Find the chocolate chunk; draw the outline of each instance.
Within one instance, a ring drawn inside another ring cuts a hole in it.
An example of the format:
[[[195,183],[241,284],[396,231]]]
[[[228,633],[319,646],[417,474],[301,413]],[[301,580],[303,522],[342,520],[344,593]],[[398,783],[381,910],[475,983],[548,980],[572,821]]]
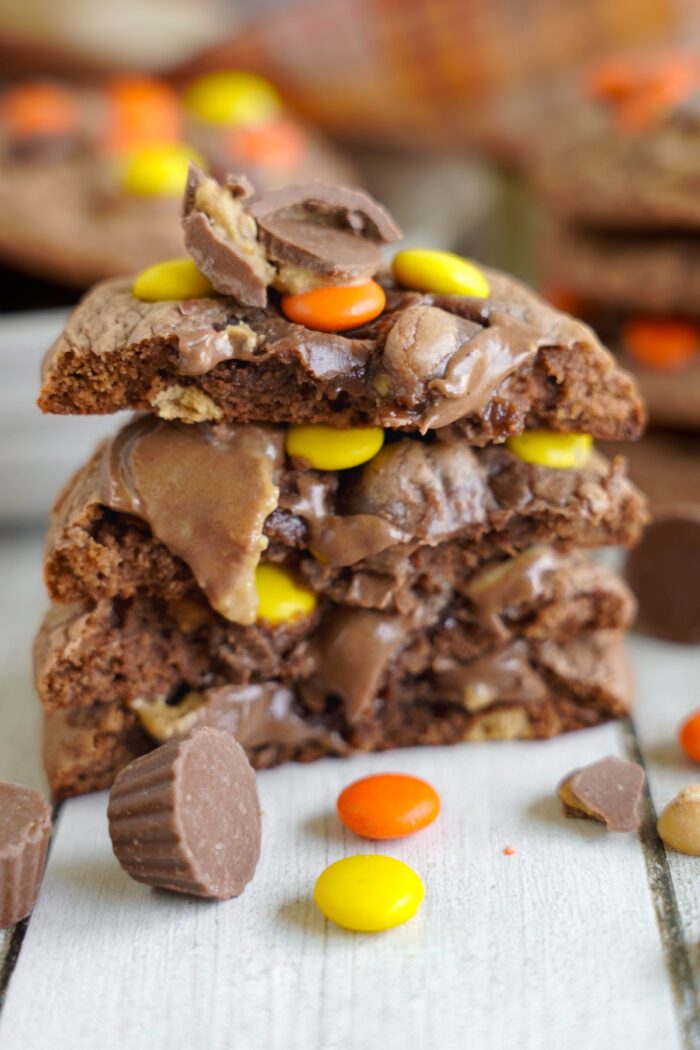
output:
[[[314,276],[336,283],[366,279],[375,274],[381,263],[380,245],[397,241],[402,235],[390,215],[364,191],[313,183],[305,186],[292,186],[265,194],[250,204],[248,211],[258,224],[259,235],[269,258],[279,267],[275,286],[284,291],[299,292],[319,282]]]
[[[609,831],[634,831],[639,827],[641,819],[638,810],[638,806],[645,780],[644,770],[638,764],[613,756],[607,757],[569,775],[559,786],[558,793],[567,816],[592,818],[606,824]]]
[[[261,830],[260,813],[255,777],[243,750],[231,734],[203,726],[183,740],[174,740],[135,760],[120,772],[110,793],[108,812],[110,834],[115,855],[126,872],[137,881],[181,893],[219,900],[239,896],[254,874],[260,852]]]
[[[51,831],[51,811],[49,805],[37,791],[16,784],[0,782],[0,929],[10,926],[26,917],[34,907],[40,888]]]
[[[252,191],[252,187],[244,177],[228,179],[225,188],[191,163],[184,200],[183,227],[185,246],[200,270],[219,293],[231,296],[244,305],[263,307],[267,304],[267,287],[273,275],[258,241],[256,224],[242,204]]]
[[[318,635],[312,642],[311,651],[314,667],[310,682],[305,684],[302,694],[311,707],[329,694],[339,696],[343,702],[345,718],[350,722],[354,722],[371,708],[380,690],[385,672],[392,658],[405,643],[410,625],[399,617],[368,610],[343,608],[335,610],[327,616]]]
[[[628,556],[625,575],[638,601],[638,629],[646,633],[672,641],[687,643],[700,642],[700,504],[677,504],[658,513],[644,532],[639,546]]]
[[[274,475],[281,457],[282,432],[262,427],[207,429],[196,425],[168,424],[153,417],[144,417],[130,424],[105,452],[102,465],[102,502],[109,508],[142,517],[173,553],[185,560],[213,607],[229,620],[244,624],[254,622],[258,604],[253,573],[268,542],[263,534],[264,520],[276,508],[278,493]]]

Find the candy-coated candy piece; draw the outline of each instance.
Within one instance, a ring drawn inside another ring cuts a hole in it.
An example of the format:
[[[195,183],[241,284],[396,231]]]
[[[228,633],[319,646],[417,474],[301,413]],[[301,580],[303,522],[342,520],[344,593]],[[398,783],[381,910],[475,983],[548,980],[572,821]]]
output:
[[[317,288],[303,293],[282,295],[281,309],[289,320],[315,330],[330,332],[343,331],[357,327],[376,318],[384,309],[386,302],[385,290],[374,280],[347,286],[332,286]]]
[[[435,820],[440,810],[440,798],[432,786],[422,779],[405,774],[389,773],[368,776],[352,783],[341,793],[337,801],[337,810],[341,822],[356,834],[374,840],[400,838],[411,834],[427,826]]]
[[[282,107],[279,93],[267,80],[251,72],[230,70],[208,74],[192,82],[185,91],[185,105],[198,118],[211,124],[227,126],[247,126],[263,124],[277,117]]]
[[[673,105],[691,94],[700,85],[700,64],[692,56],[680,54],[616,56],[595,66],[587,78],[586,89],[589,96],[614,104],[617,123],[629,130],[644,129],[661,116]]]
[[[647,367],[662,370],[676,370],[688,366],[700,353],[700,325],[687,321],[650,318],[630,320],[622,328],[622,342],[625,349],[636,360]]]
[[[351,428],[342,430],[325,424],[300,424],[290,426],[286,434],[286,451],[289,456],[305,460],[314,468],[320,470],[339,470],[348,469],[369,461],[378,453],[384,443],[384,430],[379,427]]]
[[[264,563],[257,566],[255,579],[258,598],[258,619],[273,626],[292,621],[311,614],[318,603],[315,593],[299,582],[295,576],[286,568],[272,563]]]
[[[351,931],[372,932],[393,928],[409,920],[417,911],[424,896],[424,888],[420,877],[402,861],[387,856],[371,854],[352,856],[331,864],[319,877],[315,885],[314,900],[323,914],[338,925]]]
[[[700,762],[700,709],[688,717],[682,725],[679,731],[679,742],[685,754],[695,762]]]
[[[671,849],[693,856],[700,856],[700,784],[694,783],[685,786],[673,800],[666,805],[658,819],[657,830],[664,843]]]
[[[78,107],[75,99],[71,92],[61,86],[47,82],[36,82],[19,85],[11,89],[4,95],[0,107],[2,119],[11,135],[17,137],[52,134],[65,134],[74,131],[78,124]]]
[[[257,166],[271,167],[277,169],[292,168],[301,161],[305,147],[305,137],[300,128],[286,120],[277,120],[260,126],[232,128],[225,138],[229,153],[242,163]]]
[[[107,124],[102,145],[108,150],[115,152],[125,152],[152,145],[163,145],[176,142],[180,139],[182,128],[181,106],[176,91],[165,82],[149,77],[118,77],[109,82],[105,91],[108,105]]]
[[[190,162],[193,161],[203,167],[205,163],[203,158],[192,148],[179,143],[146,146],[134,151],[126,157],[120,183],[126,192],[137,196],[180,197],[184,191]]]
[[[393,261],[393,274],[398,283],[407,288],[434,294],[451,294],[487,298],[490,293],[490,286],[485,276],[478,267],[466,259],[451,252],[427,249],[407,249],[397,253]]]
[[[137,276],[132,287],[132,295],[141,301],[152,302],[195,299],[215,295],[212,285],[197,269],[193,259],[183,258],[164,261],[150,266]]]
[[[587,461],[593,448],[593,439],[589,434],[567,433],[558,433],[542,430],[531,430],[509,438],[506,443],[508,450],[525,462],[557,469],[582,468]]]

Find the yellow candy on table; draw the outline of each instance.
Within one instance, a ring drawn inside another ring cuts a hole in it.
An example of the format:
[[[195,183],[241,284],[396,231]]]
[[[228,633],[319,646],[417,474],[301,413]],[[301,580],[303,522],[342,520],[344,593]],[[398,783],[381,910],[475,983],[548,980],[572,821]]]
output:
[[[254,73],[230,70],[211,73],[192,82],[185,91],[184,99],[186,107],[198,118],[212,124],[233,127],[253,126],[268,123],[278,116],[282,108],[281,100],[277,91],[268,81]]]
[[[294,575],[287,568],[271,563],[259,564],[256,570],[255,580],[258,599],[258,619],[275,626],[298,619],[311,614],[316,607],[317,599],[314,592],[300,583]]]
[[[352,468],[371,460],[380,450],[384,441],[384,430],[379,427],[353,428],[342,430],[323,424],[300,424],[290,426],[286,435],[286,450],[289,456],[306,460],[313,468],[321,470],[340,470]]]
[[[427,249],[407,249],[396,253],[393,262],[393,274],[397,282],[407,288],[434,294],[451,294],[487,298],[490,293],[489,281],[477,266],[468,260],[451,252]]]
[[[184,144],[176,144],[147,146],[134,151],[126,158],[121,175],[121,186],[124,191],[135,196],[156,197],[180,197],[184,191],[190,162],[193,161],[201,167],[205,166],[204,160],[198,152]]]
[[[401,860],[378,854],[352,856],[336,862],[324,870],[315,884],[314,899],[321,912],[338,925],[352,931],[373,932],[389,929],[404,923],[415,915],[424,897],[424,889],[421,878]]]
[[[558,433],[542,430],[533,430],[508,438],[506,446],[514,455],[526,462],[557,469],[581,468],[587,463],[593,447],[592,435],[577,433]]]
[[[212,285],[198,270],[193,260],[189,258],[162,261],[147,268],[137,276],[132,287],[133,297],[146,302],[155,302],[171,300],[185,300],[207,297],[215,294]]]

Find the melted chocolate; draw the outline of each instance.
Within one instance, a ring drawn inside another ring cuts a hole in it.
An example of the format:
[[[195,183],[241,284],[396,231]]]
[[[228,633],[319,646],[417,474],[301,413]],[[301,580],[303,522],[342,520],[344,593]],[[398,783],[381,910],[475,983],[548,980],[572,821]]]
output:
[[[255,569],[268,542],[262,533],[266,517],[276,508],[278,496],[275,477],[282,453],[282,433],[264,427],[216,428],[167,424],[152,417],[144,417],[129,425],[108,447],[103,463],[101,502],[115,510],[135,515],[147,521],[154,535],[187,564],[215,610],[232,622],[247,624],[254,622],[257,609]]]
[[[393,657],[403,645],[410,626],[409,622],[398,617],[364,609],[338,608],[328,615],[318,634],[311,643],[311,654],[315,664],[315,671],[310,680],[302,685],[303,696],[311,704],[322,704],[327,694],[339,696],[343,700],[345,717],[351,724],[371,709],[380,690],[385,672]]]

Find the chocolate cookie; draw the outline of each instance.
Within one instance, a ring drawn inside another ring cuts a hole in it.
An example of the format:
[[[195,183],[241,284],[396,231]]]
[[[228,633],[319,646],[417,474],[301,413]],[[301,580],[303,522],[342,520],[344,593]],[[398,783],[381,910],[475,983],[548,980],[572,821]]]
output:
[[[247,624],[256,620],[254,574],[260,558],[289,566],[319,594],[360,605],[406,609],[432,590],[459,587],[465,573],[485,561],[543,541],[564,547],[634,544],[647,517],[643,497],[625,477],[624,462],[618,457],[610,463],[594,452],[580,469],[555,469],[527,463],[502,446],[473,449],[458,443],[431,443],[405,437],[387,445],[369,464],[353,471],[316,471],[285,454],[283,428],[170,423],[144,416],[104,445],[68,486],[55,507],[47,543],[45,574],[51,597],[60,602],[130,596],[142,592],[169,600],[195,594],[232,622]]]
[[[696,180],[700,135],[700,69],[692,54],[638,55],[605,62],[591,69],[583,80],[562,97],[558,111],[543,124],[541,137],[530,159],[532,177],[545,202],[556,214],[570,222],[606,228],[671,229],[700,229],[700,206]]]
[[[406,746],[446,744],[475,740],[545,738],[566,731],[587,727],[626,713],[632,700],[631,677],[620,630],[587,631],[568,644],[522,639],[475,660],[453,665],[446,661],[439,690],[432,675],[410,675],[410,656],[405,656],[406,672],[396,680],[408,687],[391,702],[379,702],[352,724],[345,722],[332,701],[324,710],[319,703],[318,681],[313,693],[273,681],[258,685],[217,687],[188,693],[175,705],[158,696],[130,706],[102,703],[47,712],[45,724],[44,753],[47,776],[57,798],[106,787],[132,755],[145,752],[164,739],[176,739],[197,725],[212,725],[236,736],[256,768],[266,768],[288,760],[309,761],[327,754],[341,755]]]
[[[45,361],[39,404],[44,411],[63,413],[110,412],[125,408],[149,409],[169,419],[328,423],[338,428],[374,424],[393,429],[440,430],[442,434],[478,444],[502,440],[527,428],[580,431],[615,440],[639,436],[645,414],[629,376],[619,369],[588,327],[548,306],[520,283],[495,271],[482,271],[489,297],[422,294],[387,284],[386,307],[374,320],[346,332],[321,330],[291,321],[284,313],[285,299],[322,285],[341,285],[360,272],[366,277],[378,264],[377,246],[394,240],[400,232],[385,211],[360,191],[306,186],[289,193],[248,198],[246,186],[233,178],[224,186],[193,172],[186,200],[185,240],[199,267],[223,295],[180,301],[144,301],[136,297],[130,281],[112,281],[99,286],[82,301]]]

